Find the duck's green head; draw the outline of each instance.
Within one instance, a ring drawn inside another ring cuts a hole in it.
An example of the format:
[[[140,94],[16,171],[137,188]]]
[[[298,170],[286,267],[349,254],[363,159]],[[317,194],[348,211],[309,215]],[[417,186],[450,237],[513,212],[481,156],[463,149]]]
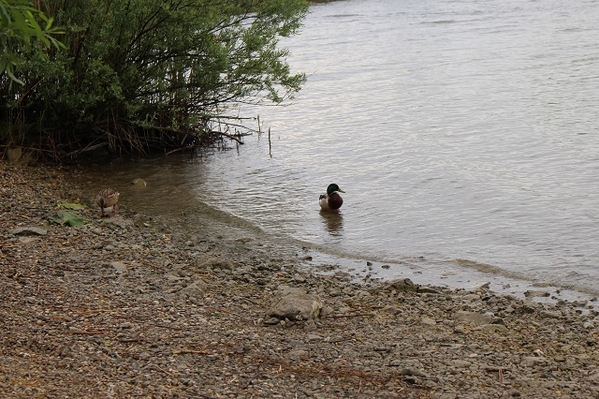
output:
[[[329,185],[327,189],[327,193],[328,195],[332,195],[333,191],[334,193],[335,191],[344,193],[344,192],[337,184],[333,183]]]

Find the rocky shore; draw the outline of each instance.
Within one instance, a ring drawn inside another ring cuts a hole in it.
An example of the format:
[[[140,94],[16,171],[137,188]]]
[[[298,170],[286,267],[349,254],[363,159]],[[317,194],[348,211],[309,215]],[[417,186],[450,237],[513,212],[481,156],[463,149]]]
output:
[[[0,162],[1,231],[0,256],[0,397],[5,398],[460,398],[599,398],[599,319],[594,309],[579,303],[540,304],[490,292],[486,286],[470,290],[414,285],[410,280],[356,283],[348,274],[329,265],[321,265],[328,273],[312,273],[300,249],[290,256],[252,235],[231,234],[226,228],[188,237],[156,219],[137,214],[135,209],[122,209],[117,217],[102,218],[84,194],[69,184],[74,169],[35,167],[13,167]],[[57,215],[61,201],[91,206],[85,209],[70,209],[88,223],[70,228]]]

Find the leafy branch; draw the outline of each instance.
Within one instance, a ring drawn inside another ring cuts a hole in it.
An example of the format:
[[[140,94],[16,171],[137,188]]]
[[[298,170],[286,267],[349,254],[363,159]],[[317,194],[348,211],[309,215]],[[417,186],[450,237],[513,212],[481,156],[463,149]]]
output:
[[[48,48],[53,47],[57,49],[65,48],[64,44],[56,39],[54,35],[64,34],[63,30],[53,27],[54,19],[46,16],[42,11],[31,6],[29,1],[23,0],[0,0],[0,54],[0,75],[6,73],[12,81],[24,85],[22,81],[15,76],[15,70],[22,65],[25,55],[35,49],[35,43]]]

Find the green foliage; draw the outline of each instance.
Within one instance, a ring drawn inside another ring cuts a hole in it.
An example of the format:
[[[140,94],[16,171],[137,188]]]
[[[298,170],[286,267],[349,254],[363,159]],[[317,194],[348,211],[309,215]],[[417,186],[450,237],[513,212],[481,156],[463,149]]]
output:
[[[205,139],[217,120],[235,123],[234,114],[228,114],[231,105],[238,103],[282,102],[298,91],[305,80],[305,74],[292,74],[286,61],[287,50],[278,48],[279,38],[294,34],[300,27],[308,6],[305,0],[56,0],[47,0],[46,14],[54,17],[57,25],[65,29],[66,52],[47,49],[48,57],[40,57],[30,54],[15,76],[25,84],[15,89],[10,87],[6,78],[0,79],[0,103],[6,103],[3,118],[11,121],[13,128],[9,138],[18,144],[35,142],[60,157],[78,150],[103,146],[114,152],[143,152],[158,148],[163,149],[196,144]]]
[[[89,208],[85,205],[77,203],[61,202],[62,203],[58,203],[58,206],[62,208],[76,210],[86,209]]]
[[[54,18],[48,18],[41,10],[31,7],[29,0],[0,0],[0,75],[6,73],[11,82],[24,83],[15,76],[15,71],[20,67],[27,55],[33,53],[36,44],[47,47],[64,48],[63,44],[52,36],[63,32],[53,27]]]
[[[87,222],[82,216],[76,213],[69,211],[59,211],[57,214],[57,218],[52,220],[52,222],[58,224],[66,226],[74,227],[78,227],[86,224]]]

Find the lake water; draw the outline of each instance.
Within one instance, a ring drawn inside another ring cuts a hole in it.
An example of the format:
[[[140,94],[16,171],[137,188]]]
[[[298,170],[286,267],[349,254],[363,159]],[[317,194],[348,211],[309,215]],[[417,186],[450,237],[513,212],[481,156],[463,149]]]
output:
[[[308,81],[291,106],[241,110],[251,116],[259,114],[265,130],[271,129],[271,149],[266,134],[250,136],[240,148],[176,167],[177,178],[167,181],[208,206],[274,236],[299,242],[315,250],[323,259],[344,259],[349,265],[371,261],[379,276],[394,277],[416,273],[423,281],[438,279],[509,282],[513,279],[550,283],[599,295],[599,24],[599,2],[594,1],[438,0],[349,0],[313,5],[300,34],[281,43],[292,51],[289,60],[293,70],[308,73]],[[340,215],[329,216],[319,213],[318,197],[333,181],[346,191]],[[154,171],[147,165],[133,173]]]

